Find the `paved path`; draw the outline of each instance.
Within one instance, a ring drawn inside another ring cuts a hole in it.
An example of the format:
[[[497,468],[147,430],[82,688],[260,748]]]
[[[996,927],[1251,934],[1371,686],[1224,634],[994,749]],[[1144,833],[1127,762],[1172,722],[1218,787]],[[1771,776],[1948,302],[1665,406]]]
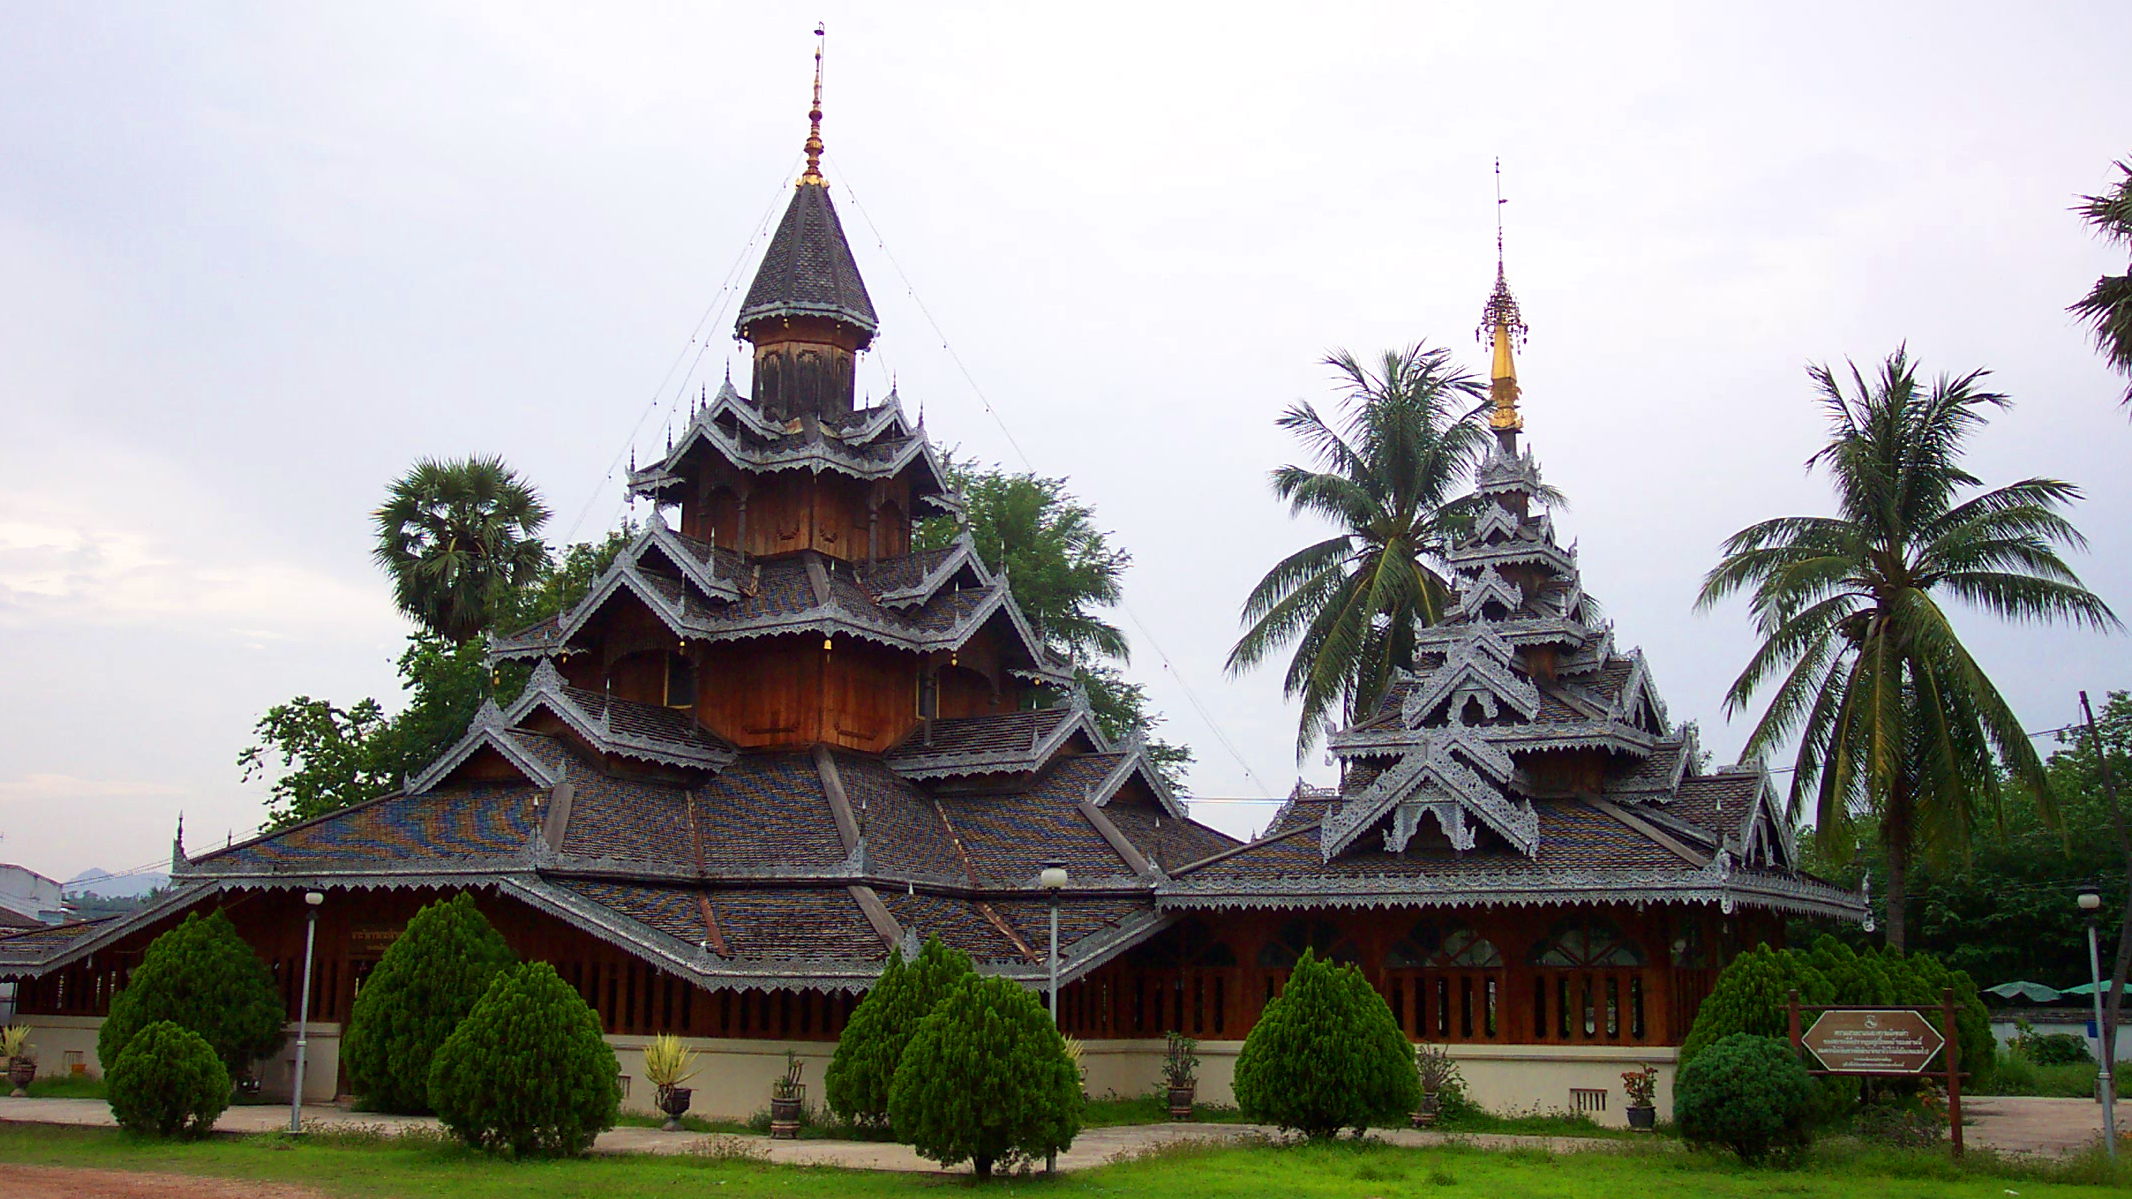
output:
[[[667,1133],[651,1128],[621,1127],[602,1134],[594,1145],[597,1153],[686,1154],[712,1141],[737,1142],[777,1163],[913,1172],[938,1172],[939,1167],[901,1144],[817,1139],[778,1141],[751,1135]],[[1275,1130],[1257,1125],[1174,1123],[1085,1129],[1057,1162],[1061,1170],[1097,1167],[1153,1146],[1184,1141],[1220,1142],[1279,1135]],[[1417,1146],[1462,1142],[1492,1148],[1526,1147],[1564,1153],[1613,1147],[1622,1142],[1590,1138],[1449,1134],[1412,1130],[1387,1130],[1377,1134],[1391,1143]],[[108,1106],[102,1100],[38,1098],[0,1099],[0,1121],[100,1127],[113,1125]],[[305,1128],[374,1129],[391,1135],[412,1128],[438,1128],[435,1118],[351,1112],[336,1106],[305,1106],[301,1114]],[[232,1106],[216,1123],[218,1133],[259,1133],[285,1130],[289,1109],[277,1106]]]
[[[2079,1098],[1963,1096],[1966,1145],[1994,1149],[2002,1152],[2062,1155],[2096,1143],[2101,1139],[2102,1105],[2095,1099]],[[2121,1136],[2132,1131],[2132,1101],[2121,1099],[2116,1106],[2116,1126]]]
[[[937,1172],[938,1167],[899,1144],[815,1139],[776,1141],[753,1135],[666,1133],[651,1128],[621,1127],[600,1135],[595,1152],[677,1154],[698,1151],[709,1143],[738,1143],[774,1162],[890,1171]],[[1967,1144],[2006,1152],[2064,1154],[2099,1138],[2099,1106],[2089,1099],[1964,1097]],[[1217,1142],[1278,1135],[1272,1129],[1256,1125],[1175,1123],[1086,1129],[1057,1163],[1063,1171],[1101,1166],[1153,1146],[1182,1141]],[[1458,1143],[1496,1149],[1535,1148],[1556,1153],[1610,1150],[1632,1142],[1594,1138],[1461,1134],[1401,1129],[1376,1133],[1389,1143],[1414,1147]],[[113,1124],[107,1104],[97,1099],[0,1099],[0,1121],[106,1127]],[[301,1115],[306,1128],[374,1129],[391,1135],[410,1128],[438,1128],[434,1118],[351,1112],[335,1106],[306,1106]],[[216,1130],[235,1134],[285,1130],[289,1112],[285,1107],[239,1106],[226,1110]],[[2119,1104],[2119,1129],[2132,1130],[2132,1103]]]

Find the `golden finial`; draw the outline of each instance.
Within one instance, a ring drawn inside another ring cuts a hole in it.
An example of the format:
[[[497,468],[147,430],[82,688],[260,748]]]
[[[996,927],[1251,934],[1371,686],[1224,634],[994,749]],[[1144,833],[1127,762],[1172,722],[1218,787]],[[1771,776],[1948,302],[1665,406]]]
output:
[[[1490,394],[1494,407],[1489,418],[1490,427],[1501,433],[1522,430],[1522,419],[1517,410],[1517,402],[1520,394],[1512,347],[1523,344],[1528,333],[1518,305],[1508,287],[1504,268],[1502,207],[1506,202],[1501,193],[1500,158],[1495,160],[1498,268],[1495,286],[1484,308],[1482,322],[1476,334],[1479,338],[1493,343]]]
[[[827,186],[820,169],[820,160],[824,145],[821,135],[823,50],[826,39],[825,24],[818,23],[815,33],[816,38],[815,65],[812,106],[809,113],[810,132],[805,144],[806,164],[803,172],[797,181],[798,186]]]

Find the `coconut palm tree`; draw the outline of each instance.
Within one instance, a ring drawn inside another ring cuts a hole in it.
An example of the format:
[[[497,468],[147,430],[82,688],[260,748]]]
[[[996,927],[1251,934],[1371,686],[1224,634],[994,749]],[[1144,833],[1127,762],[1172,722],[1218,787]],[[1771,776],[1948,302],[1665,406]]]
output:
[[[392,578],[397,606],[431,632],[462,644],[484,633],[501,605],[518,589],[532,582],[547,562],[546,548],[535,536],[550,514],[535,490],[498,458],[475,458],[459,461],[422,460],[392,485],[385,503],[374,515],[377,537],[373,558]]]
[[[1982,389],[1983,370],[1922,385],[1904,349],[1897,349],[1870,383],[1853,365],[1848,388],[1824,365],[1809,370],[1832,427],[1832,439],[1807,462],[1828,472],[1837,494],[1837,516],[1787,516],[1755,524],[1726,540],[1723,561],[1704,578],[1699,608],[1746,589],[1761,643],[1727,693],[1728,711],[1742,710],[1767,683],[1775,689],[1747,744],[1750,755],[1798,738],[1790,801],[1795,820],[1811,805],[1822,846],[1840,856],[1848,851],[1853,818],[1874,814],[1887,862],[1888,944],[1901,950],[1906,938],[1907,873],[1915,851],[1959,853],[1978,822],[1995,811],[2000,766],[2054,818],[2041,761],[2008,704],[1963,644],[1940,601],[1951,597],[2016,622],[2066,620],[2100,630],[2117,627],[2117,619],[2060,558],[2060,548],[2086,544],[2061,511],[2081,494],[2070,483],[2035,477],[1987,491],[1960,463],[1964,442],[2007,397]]]
[[[2089,294],[2068,309],[2091,325],[2098,349],[2113,368],[2132,377],[2132,270],[2126,274],[2100,277]],[[2132,163],[2118,161],[2116,165],[2123,175],[2114,188],[2097,195],[2085,196],[2074,209],[2104,241],[2132,250]],[[2128,383],[2121,402],[2132,407],[2132,381]]]
[[[1315,467],[1285,465],[1272,472],[1273,491],[1297,513],[1329,520],[1340,532],[1293,553],[1272,567],[1251,591],[1241,613],[1248,627],[1227,658],[1233,675],[1255,665],[1292,640],[1296,644],[1284,680],[1284,693],[1303,704],[1297,744],[1299,758],[1310,749],[1328,715],[1352,719],[1376,706],[1397,670],[1413,666],[1415,628],[1439,621],[1449,602],[1450,585],[1438,569],[1449,539],[1462,523],[1464,505],[1454,499],[1487,445],[1488,434],[1477,419],[1486,384],[1453,364],[1448,350],[1417,345],[1385,353],[1375,372],[1342,349],[1324,359],[1342,379],[1344,416],[1337,428],[1306,401],[1290,407],[1277,422],[1296,436],[1315,460]]]

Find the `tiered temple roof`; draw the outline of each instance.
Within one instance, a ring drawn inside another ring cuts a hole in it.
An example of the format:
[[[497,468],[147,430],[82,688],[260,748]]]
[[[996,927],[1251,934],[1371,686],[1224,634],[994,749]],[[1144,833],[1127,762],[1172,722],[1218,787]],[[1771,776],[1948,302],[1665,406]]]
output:
[[[1518,387],[1510,346],[1523,324],[1500,271],[1482,326],[1495,348],[1493,449],[1477,467],[1471,527],[1447,554],[1457,593],[1444,622],[1417,632],[1417,667],[1398,680],[1372,712],[1328,738],[1343,771],[1337,790],[1297,790],[1258,842],[1178,870],[1160,892],[1163,909],[1634,902],[1736,903],[1856,918],[1865,912],[1858,895],[1803,875],[1777,792],[1760,766],[1736,766],[1706,775],[1692,726],[1673,726],[1640,651],[1622,651],[1582,585],[1575,549],[1558,544],[1535,456],[1519,449]]]
[[[893,393],[880,405],[852,404],[852,359],[873,340],[877,321],[819,173],[819,105],[808,165],[739,317],[757,352],[754,396],[727,383],[701,405],[661,459],[628,479],[656,511],[577,605],[548,621],[492,640],[494,661],[534,664],[514,700],[485,704],[460,742],[393,794],[196,858],[174,846],[172,890],[136,917],[0,937],[0,976],[37,976],[204,901],[255,890],[484,888],[509,897],[706,988],[864,988],[890,950],[935,934],[998,972],[1031,980],[1043,974],[1040,927],[1058,903],[1064,979],[1073,980],[1195,910],[1650,903],[1736,905],[1860,917],[1860,897],[1803,875],[1771,781],[1756,767],[1704,772],[1692,729],[1671,724],[1641,655],[1621,650],[1580,583],[1576,551],[1558,545],[1536,459],[1517,448],[1519,394],[1509,346],[1523,326],[1502,277],[1491,300],[1496,448],[1476,470],[1474,520],[1448,556],[1457,598],[1443,623],[1417,632],[1418,661],[1373,710],[1329,738],[1343,773],[1337,789],[1298,788],[1261,837],[1246,845],[1191,820],[1139,743],[1111,745],[1038,634],[965,534],[944,545],[912,546],[915,519],[960,512],[939,457]],[[1037,887],[1050,861],[1066,865],[1072,884],[1056,897]]]

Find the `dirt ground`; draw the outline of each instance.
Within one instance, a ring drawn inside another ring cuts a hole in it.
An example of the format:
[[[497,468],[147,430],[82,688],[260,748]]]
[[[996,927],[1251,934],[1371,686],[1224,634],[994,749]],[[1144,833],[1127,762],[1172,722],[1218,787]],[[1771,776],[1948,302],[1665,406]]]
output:
[[[321,1192],[306,1188],[248,1181],[156,1173],[0,1164],[0,1194],[10,1199],[325,1199]]]

